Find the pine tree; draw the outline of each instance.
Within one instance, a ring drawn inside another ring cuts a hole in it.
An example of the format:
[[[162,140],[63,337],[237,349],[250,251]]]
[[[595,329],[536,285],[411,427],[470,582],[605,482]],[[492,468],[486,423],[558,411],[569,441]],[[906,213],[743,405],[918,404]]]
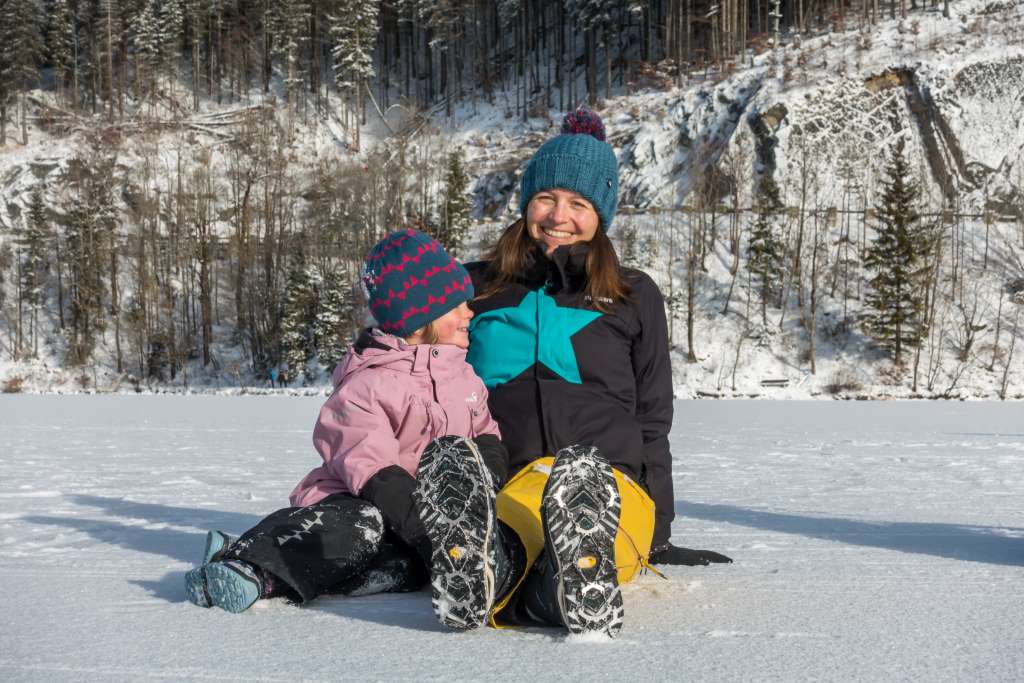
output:
[[[63,95],[64,89],[69,82],[73,83],[77,72],[77,67],[75,59],[76,48],[75,43],[75,17],[68,0],[55,0],[51,10],[48,36],[50,59],[53,65],[53,72],[59,95]],[[77,88],[72,94],[77,98]]]
[[[42,32],[42,19],[39,6],[35,0],[6,0],[0,7],[0,146],[6,143],[7,108],[17,97],[21,103],[20,110],[23,144],[27,144],[27,115],[26,92],[38,79],[38,65],[44,55],[45,49]]]
[[[68,197],[64,212],[67,217],[65,225],[65,239],[67,246],[68,281],[70,314],[68,360],[73,365],[84,365],[93,352],[99,335],[106,327],[103,305],[108,289],[104,278],[110,259],[111,233],[116,230],[118,216],[112,193],[113,159],[100,159],[91,166],[80,158],[72,161],[75,175],[72,181],[73,192]]]
[[[99,93],[100,51],[98,4],[89,2],[74,4],[74,28],[72,32],[75,104],[88,104],[92,112],[96,113]]]
[[[330,34],[333,44],[331,55],[338,90],[348,95],[350,99],[350,109],[354,116],[355,146],[358,151],[360,145],[359,130],[362,122],[365,93],[369,82],[375,75],[373,56],[379,30],[378,16],[380,4],[374,0],[340,0],[334,15],[329,18]]]
[[[566,0],[566,9],[572,21],[583,29],[585,42],[586,77],[588,96],[591,107],[597,105],[597,49],[599,45],[603,47],[606,88],[606,95],[611,96],[611,70],[612,38],[616,31],[616,22],[612,15],[613,10],[621,6],[620,0]]]
[[[314,353],[314,330],[317,309],[319,276],[315,268],[297,263],[290,270],[284,296],[282,320],[282,357],[287,366],[286,382],[295,382],[302,376],[308,382],[314,378],[308,364]]]
[[[309,0],[282,0],[271,4],[266,14],[267,30],[271,35],[274,56],[281,61],[286,97],[290,106],[294,107],[299,101],[307,72],[307,62],[305,58],[309,41],[309,32],[308,27],[312,11]]]
[[[881,202],[876,208],[877,225],[875,238],[868,247],[865,256],[865,266],[876,274],[868,282],[864,320],[865,330],[884,348],[890,351],[896,364],[901,365],[904,348],[918,346],[925,333],[925,296],[923,281],[927,274],[926,257],[929,241],[918,223],[920,217],[914,208],[920,191],[913,181],[904,153],[904,144],[901,139],[892,151],[886,172]]]
[[[462,256],[470,225],[471,200],[468,193],[470,179],[465,170],[461,149],[450,153],[448,160],[443,201],[443,214],[438,239],[453,256]]]
[[[43,302],[43,288],[48,267],[47,245],[50,238],[50,229],[41,188],[37,185],[33,188],[25,221],[25,227],[20,245],[24,258],[21,270],[23,298],[29,309],[32,356],[38,355],[38,333],[39,315]]]
[[[766,174],[761,181],[755,207],[756,219],[750,235],[748,247],[748,270],[758,281],[763,325],[767,325],[767,306],[769,301],[777,301],[780,294],[783,275],[783,246],[776,232],[777,217],[782,206],[778,186],[770,175]]]
[[[179,74],[177,70],[181,54],[185,22],[185,9],[183,0],[163,0],[159,10],[158,16],[160,47],[159,51],[163,58],[163,72],[174,82]]]
[[[99,70],[102,75],[103,92],[107,95],[108,117],[112,122],[115,118],[115,106],[121,112],[120,100],[123,94],[116,82],[117,65],[124,57],[120,49],[120,37],[123,29],[122,0],[100,0],[98,4],[98,12],[96,28],[98,33],[96,37],[99,50]]]
[[[135,55],[138,68],[138,79],[143,92],[150,92],[155,86],[156,81],[161,69],[161,50],[164,39],[161,23],[159,0],[146,0],[135,22]]]
[[[329,273],[324,279],[314,326],[314,330],[318,355],[321,364],[330,374],[346,352],[351,326],[351,320],[355,307],[353,291],[347,273],[343,270]]]
[[[6,242],[0,243],[0,316],[5,314],[4,307],[6,303],[7,295],[7,288],[6,283],[8,270],[11,268],[14,256],[10,244]],[[13,338],[8,345],[13,360],[16,360],[17,350]],[[10,333],[10,326],[8,330]]]

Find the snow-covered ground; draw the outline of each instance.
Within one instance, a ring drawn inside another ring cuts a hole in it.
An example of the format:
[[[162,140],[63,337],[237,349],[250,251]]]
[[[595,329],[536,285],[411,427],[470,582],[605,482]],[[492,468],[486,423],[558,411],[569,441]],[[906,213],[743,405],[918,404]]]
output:
[[[724,551],[736,560],[734,565],[667,569],[668,582],[648,574],[626,588],[627,624],[620,638],[610,643],[569,643],[555,630],[447,632],[433,620],[428,593],[321,599],[303,609],[273,599],[240,616],[197,608],[183,600],[182,576],[202,552],[203,531],[211,526],[238,533],[284,502],[289,489],[315,463],[309,435],[320,398],[193,396],[0,396],[0,677],[4,680],[483,680],[909,680],[1020,680],[1024,669],[1024,426],[1019,405],[976,402],[852,402],[679,401],[672,440],[676,462],[676,543]]]

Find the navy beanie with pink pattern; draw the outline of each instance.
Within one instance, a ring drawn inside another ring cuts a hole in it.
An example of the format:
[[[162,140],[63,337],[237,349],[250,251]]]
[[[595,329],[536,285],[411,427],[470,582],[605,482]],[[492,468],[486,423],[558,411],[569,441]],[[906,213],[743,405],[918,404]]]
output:
[[[469,274],[459,262],[449,255],[437,240],[417,230],[409,228],[392,233],[372,248],[364,260],[362,278],[367,294],[370,311],[382,331],[401,337],[406,337],[473,297],[474,291]]]

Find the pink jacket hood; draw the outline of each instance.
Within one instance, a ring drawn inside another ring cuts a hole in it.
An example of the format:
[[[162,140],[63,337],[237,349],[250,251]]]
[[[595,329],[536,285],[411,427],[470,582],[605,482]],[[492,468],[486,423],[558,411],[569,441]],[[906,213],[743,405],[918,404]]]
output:
[[[450,345],[408,345],[401,339],[375,330],[365,334],[340,362],[333,375],[334,391],[322,407],[314,429],[313,443],[324,463],[310,472],[293,490],[290,499],[293,506],[308,506],[334,493],[345,492],[357,495],[368,480],[382,468],[398,465],[415,477],[421,452],[431,440],[448,434],[473,438],[485,434],[501,435],[487,407],[487,390],[466,360],[466,350]]]
[[[391,365],[395,365],[396,370],[406,372],[412,367],[403,369],[403,365],[414,363],[416,351],[415,346],[406,344],[402,339],[386,334],[378,334],[372,336],[374,343],[380,346],[369,346],[356,353],[352,346],[336,367],[332,375],[332,383],[336,390],[351,374],[372,368]]]

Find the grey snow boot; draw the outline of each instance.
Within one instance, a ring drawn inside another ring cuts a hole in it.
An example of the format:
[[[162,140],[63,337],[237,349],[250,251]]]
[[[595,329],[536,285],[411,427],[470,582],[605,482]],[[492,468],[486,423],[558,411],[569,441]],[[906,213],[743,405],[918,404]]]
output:
[[[495,574],[494,539],[497,529],[495,510],[495,493],[491,477],[476,446],[471,440],[448,435],[430,443],[422,454],[417,475],[418,486],[412,495],[416,508],[430,541],[431,551],[430,570],[433,608],[440,622],[454,629],[473,629],[485,624],[495,598]]]
[[[259,570],[249,563],[238,560],[230,560],[222,562],[214,562],[203,565],[186,573],[185,577],[186,595],[191,603],[207,608],[215,606],[233,613],[241,613],[253,605],[263,595],[263,578]]]
[[[606,458],[594,447],[571,446],[557,452],[542,498],[541,513],[545,539],[545,553],[554,570],[558,609],[567,628],[574,634],[597,632],[613,637],[621,630],[624,616],[622,595],[617,582],[614,548],[621,509],[621,502],[614,474]]]

